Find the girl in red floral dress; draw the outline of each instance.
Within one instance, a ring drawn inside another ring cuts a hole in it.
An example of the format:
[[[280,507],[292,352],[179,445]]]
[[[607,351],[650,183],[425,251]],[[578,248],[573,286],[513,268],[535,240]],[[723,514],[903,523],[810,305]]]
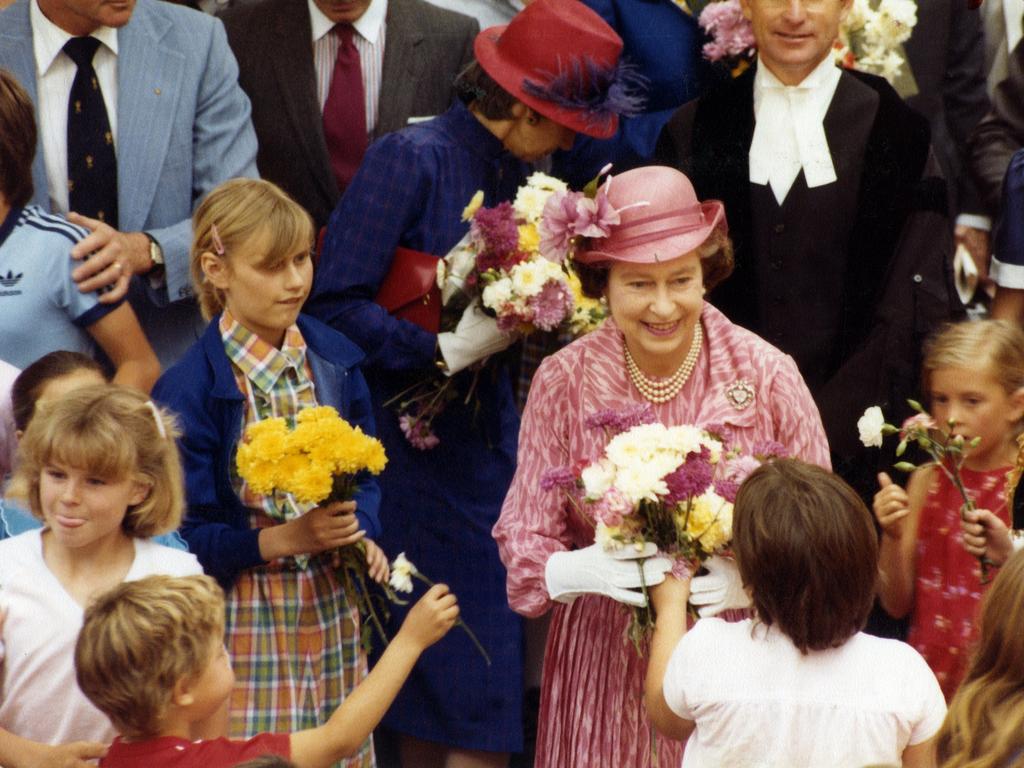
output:
[[[940,468],[928,464],[914,471],[905,490],[884,473],[879,474],[880,491],[874,497],[874,513],[883,531],[880,555],[879,597],[883,608],[895,617],[911,616],[908,641],[924,656],[936,675],[948,701],[966,673],[970,647],[975,638],[977,606],[986,588],[977,558],[963,548],[960,523],[961,496]],[[1016,441],[1024,416],[1024,331],[1009,323],[992,320],[949,325],[925,346],[923,384],[934,420],[941,425],[952,422],[954,432],[969,441],[980,437],[977,447],[969,448],[961,468],[962,481],[977,506],[1010,523],[1006,497],[1006,477],[1016,461]]]

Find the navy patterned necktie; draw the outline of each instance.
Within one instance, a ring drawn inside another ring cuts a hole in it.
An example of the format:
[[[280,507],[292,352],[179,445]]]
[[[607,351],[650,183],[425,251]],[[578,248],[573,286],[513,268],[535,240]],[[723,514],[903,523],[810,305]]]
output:
[[[101,41],[91,37],[72,37],[65,45],[63,51],[77,64],[77,72],[70,91],[68,107],[67,136],[69,209],[83,215],[102,220],[116,229],[118,225],[117,166],[112,132],[101,88],[92,61]]]

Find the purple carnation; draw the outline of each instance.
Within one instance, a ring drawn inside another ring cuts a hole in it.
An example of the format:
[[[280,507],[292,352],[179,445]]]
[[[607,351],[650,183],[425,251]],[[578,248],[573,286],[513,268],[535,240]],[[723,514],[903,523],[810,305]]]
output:
[[[763,463],[753,455],[740,455],[725,462],[723,469],[723,479],[731,481],[740,484],[756,469]]]
[[[592,429],[608,429],[614,432],[621,432],[643,424],[655,423],[656,419],[653,409],[647,402],[618,411],[607,409],[592,412],[585,417],[585,427]]]
[[[611,227],[620,224],[620,214],[608,201],[606,187],[602,187],[593,199],[584,197],[577,200],[578,218],[573,226],[576,233],[582,236],[590,238],[601,238],[608,237],[611,231]]]
[[[513,207],[507,200],[492,208],[481,208],[474,214],[472,228],[474,238],[482,241],[483,245],[478,256],[478,269],[484,271],[490,267],[498,267],[504,264],[518,249],[519,232]]]
[[[632,512],[632,506],[628,499],[615,488],[611,488],[601,499],[590,505],[590,510],[595,520],[601,522],[610,527],[615,527],[621,525],[625,517]]]
[[[787,448],[777,441],[770,439],[766,439],[754,443],[751,450],[751,454],[763,461],[769,458],[786,458],[789,454]]]
[[[728,479],[718,480],[714,485],[714,489],[716,493],[730,503],[735,503],[736,498],[741,483]]]
[[[673,504],[702,494],[708,489],[712,482],[714,470],[710,462],[710,451],[706,446],[702,446],[700,453],[692,452],[688,454],[683,464],[672,473],[664,477],[669,492],[665,498],[666,503]]]
[[[572,296],[564,282],[551,280],[547,282],[536,296],[531,299],[529,303],[534,315],[532,322],[535,327],[543,331],[550,331],[556,328],[572,310],[574,304]]]
[[[417,416],[406,413],[401,415],[399,419],[399,426],[409,443],[419,450],[430,450],[437,446],[440,440],[432,430],[429,421]]]
[[[546,491],[554,489],[567,489],[575,486],[577,481],[576,474],[571,467],[558,467],[550,468],[543,473],[540,480],[540,484],[541,490]]]
[[[722,2],[713,2],[708,4],[700,14],[698,22],[712,40],[703,47],[704,57],[711,61],[716,61],[730,57],[746,56],[752,53],[756,44],[751,24],[744,16],[738,0],[726,0]]]

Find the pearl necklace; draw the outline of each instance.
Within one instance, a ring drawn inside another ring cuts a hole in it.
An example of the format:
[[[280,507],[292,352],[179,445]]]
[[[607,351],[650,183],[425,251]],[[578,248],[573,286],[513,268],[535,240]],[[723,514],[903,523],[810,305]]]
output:
[[[699,320],[695,326],[690,348],[680,367],[669,378],[651,378],[642,372],[631,355],[628,347],[624,342],[625,360],[628,374],[633,384],[643,397],[650,402],[660,404],[675,398],[688,380],[697,361],[702,343],[703,333]]]

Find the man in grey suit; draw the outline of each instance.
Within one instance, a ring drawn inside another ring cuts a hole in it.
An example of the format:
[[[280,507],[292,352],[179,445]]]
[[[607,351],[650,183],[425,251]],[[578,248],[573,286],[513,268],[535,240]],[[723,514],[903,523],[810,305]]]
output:
[[[83,292],[113,285],[105,300],[119,300],[126,292],[163,365],[175,361],[196,338],[203,324],[193,300],[189,274],[190,218],[197,200],[221,181],[238,176],[255,176],[256,138],[249,119],[249,101],[237,84],[237,68],[220,22],[199,12],[155,0],[128,0],[110,4],[97,0],[19,0],[0,13],[0,66],[14,73],[35,102],[40,132],[33,172],[35,195],[32,202],[54,212],[67,213],[71,202],[67,157],[70,143],[67,126],[69,96],[78,67],[64,47],[73,38],[89,38],[96,51],[91,60],[106,108],[116,160],[116,221],[71,217],[93,231],[71,253],[84,260],[73,274]]]
[[[253,123],[259,140],[258,166],[261,176],[279,184],[311,213],[318,227],[325,225],[344,189],[333,172],[323,117],[331,82],[335,54],[329,40],[333,25],[353,25],[353,40],[361,61],[366,108],[366,126],[369,140],[405,126],[411,119],[431,117],[447,109],[454,95],[452,84],[456,75],[472,59],[472,43],[480,27],[474,19],[416,0],[262,0],[234,5],[221,15],[240,68],[240,83],[253,103]]]

